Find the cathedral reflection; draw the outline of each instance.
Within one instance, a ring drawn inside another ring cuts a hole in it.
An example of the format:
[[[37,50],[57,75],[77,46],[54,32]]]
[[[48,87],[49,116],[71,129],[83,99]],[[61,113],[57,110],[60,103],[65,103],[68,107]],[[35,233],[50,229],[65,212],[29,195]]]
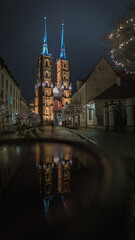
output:
[[[42,145],[37,145],[36,148],[36,165],[38,170],[40,185],[40,194],[43,200],[45,213],[46,212],[48,212],[50,205],[51,200],[55,200],[56,198],[61,197],[61,202],[66,202],[68,198],[68,196],[70,192],[71,170],[72,164],[72,153],[71,148],[67,147],[53,147],[53,145],[45,144]]]

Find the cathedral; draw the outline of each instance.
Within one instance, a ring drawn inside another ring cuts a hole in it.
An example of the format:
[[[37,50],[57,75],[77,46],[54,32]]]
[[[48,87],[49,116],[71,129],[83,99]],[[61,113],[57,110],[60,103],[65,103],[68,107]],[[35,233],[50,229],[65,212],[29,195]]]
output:
[[[67,60],[66,55],[65,49],[64,32],[64,23],[62,23],[61,45],[60,54],[59,58],[56,63],[57,69],[57,78],[53,80],[52,75],[52,67],[53,69],[52,60],[52,56],[48,51],[47,35],[46,20],[46,16],[45,19],[45,26],[44,37],[42,53],[38,58],[37,68],[37,72],[35,88],[35,103],[34,101],[35,109],[35,113],[41,116],[41,124],[43,125],[54,120],[58,123],[57,115],[66,105],[71,103],[71,96],[72,90],[70,76],[70,71],[69,60]],[[54,81],[55,80],[55,83],[54,85]]]

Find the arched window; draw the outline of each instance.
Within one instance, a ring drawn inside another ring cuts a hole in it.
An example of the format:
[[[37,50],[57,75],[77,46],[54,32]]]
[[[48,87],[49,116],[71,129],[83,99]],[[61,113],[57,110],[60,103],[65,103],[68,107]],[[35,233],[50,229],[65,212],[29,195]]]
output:
[[[48,72],[46,72],[46,77],[48,77]]]
[[[64,79],[66,79],[66,73],[64,71]]]
[[[45,96],[48,96],[47,90],[45,93]]]
[[[47,115],[49,111],[47,107],[46,109],[46,113]]]
[[[48,67],[48,61],[46,61],[46,67]]]
[[[47,81],[45,83],[46,88],[47,86],[48,88],[48,84],[49,85]]]

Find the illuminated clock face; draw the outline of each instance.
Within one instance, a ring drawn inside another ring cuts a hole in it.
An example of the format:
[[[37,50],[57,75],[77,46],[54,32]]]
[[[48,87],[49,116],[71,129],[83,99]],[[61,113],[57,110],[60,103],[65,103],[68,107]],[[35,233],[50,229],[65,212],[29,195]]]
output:
[[[98,70],[102,72],[106,72],[107,71],[107,67],[106,64],[102,64],[104,63],[100,64],[98,67]]]

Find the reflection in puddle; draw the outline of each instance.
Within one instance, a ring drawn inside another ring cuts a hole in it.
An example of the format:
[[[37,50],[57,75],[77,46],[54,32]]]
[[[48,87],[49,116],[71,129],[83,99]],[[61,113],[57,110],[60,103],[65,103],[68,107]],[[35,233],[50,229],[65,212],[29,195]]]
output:
[[[50,200],[51,201],[59,194],[61,195],[61,199],[64,204],[67,201],[68,195],[70,192],[71,169],[72,163],[72,148],[68,146],[64,146],[54,145],[52,148],[52,145],[47,144],[45,145],[36,145],[36,166],[38,170],[40,185],[40,193],[43,199],[44,207],[45,212],[48,212],[50,204]]]
[[[103,157],[100,159],[93,154],[88,150],[65,144],[51,143],[36,143],[28,146],[24,145],[16,146],[5,146],[0,149],[0,188],[1,194],[6,191],[0,208],[2,219],[2,230],[4,226],[8,228],[9,234],[6,239],[19,239],[22,234],[23,239],[27,239],[26,234],[27,230],[32,239],[43,239],[45,235],[49,239],[54,239],[56,235],[58,239],[68,239],[72,237],[80,239],[85,238],[88,234],[93,240],[102,236],[107,236],[111,240],[110,232],[117,235],[119,232],[120,240],[124,231],[120,229],[124,229],[124,215],[120,216],[123,209],[123,201],[124,197],[119,178],[120,172],[114,170],[115,168],[108,159]],[[121,227],[118,230],[116,226],[121,221]],[[16,238],[13,235],[18,233]],[[1,233],[5,234],[4,229]],[[11,183],[9,188],[6,187]],[[9,201],[12,207],[9,206]]]

